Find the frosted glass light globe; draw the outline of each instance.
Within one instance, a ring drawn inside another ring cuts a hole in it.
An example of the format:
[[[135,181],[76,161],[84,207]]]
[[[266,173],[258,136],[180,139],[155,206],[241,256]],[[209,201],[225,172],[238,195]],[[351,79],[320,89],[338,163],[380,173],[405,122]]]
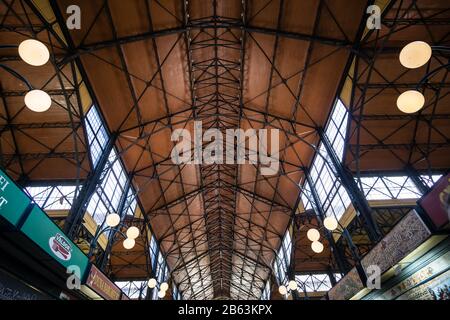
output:
[[[414,90],[409,90],[404,92],[398,97],[397,102],[397,106],[399,110],[403,112],[408,114],[417,112],[418,111],[423,107],[425,103],[425,99],[423,95],[423,94],[418,91]]]
[[[132,226],[128,228],[126,232],[127,237],[131,239],[136,239],[139,235],[139,229],[137,227],[133,226]]]
[[[52,102],[51,98],[46,92],[41,90],[36,89],[28,92],[25,96],[24,101],[26,106],[31,110],[35,112],[43,112],[48,110],[51,106]]]
[[[111,213],[113,214],[109,214],[106,218],[106,224],[110,227],[116,227],[120,222],[120,216],[116,213]]]
[[[426,64],[430,59],[432,55],[432,48],[426,42],[420,41],[415,41],[406,45],[401,51],[399,57],[400,62],[403,66],[407,68],[412,69],[418,68]]]
[[[320,234],[318,230],[314,228],[312,228],[307,231],[307,238],[311,241],[318,241],[320,238]]]
[[[18,53],[22,60],[29,64],[33,66],[41,66],[47,63],[49,59],[50,55],[48,48],[41,42],[37,40],[33,39],[28,39],[22,42],[21,42],[18,48]]]
[[[286,295],[287,293],[287,289],[284,285],[280,285],[282,286],[279,286],[278,290],[281,295]]]
[[[135,245],[135,240],[133,239],[128,238],[124,240],[123,243],[124,248],[128,250],[132,249]]]
[[[297,282],[293,280],[289,281],[289,282],[288,286],[291,291],[293,291],[297,290]]]
[[[163,282],[160,287],[160,290],[165,291],[167,291],[168,287],[169,287],[167,283],[165,282]]]
[[[161,291],[161,289],[158,293],[158,297],[161,299],[163,299],[165,297],[166,293],[166,291]]]
[[[322,243],[318,241],[316,241],[311,244],[311,246],[312,250],[316,253],[321,253],[323,251],[324,247]]]
[[[150,279],[149,279],[147,284],[149,288],[153,289],[154,288],[155,288],[157,283],[156,279],[152,278]]]
[[[335,230],[338,226],[338,222],[337,222],[336,218],[330,216],[325,218],[323,223],[324,223],[325,228],[326,228],[331,231]]]

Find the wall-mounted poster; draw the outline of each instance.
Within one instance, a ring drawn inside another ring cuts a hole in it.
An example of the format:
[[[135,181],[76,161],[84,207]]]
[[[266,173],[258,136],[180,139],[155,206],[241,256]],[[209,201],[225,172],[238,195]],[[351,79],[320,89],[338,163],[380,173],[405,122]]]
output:
[[[433,279],[417,287],[410,290],[404,294],[397,298],[397,300],[450,300],[450,270]]]
[[[450,219],[450,174],[448,174],[440,178],[431,191],[424,196],[419,202],[420,205],[425,211],[432,221],[436,228],[440,229],[448,224]]]

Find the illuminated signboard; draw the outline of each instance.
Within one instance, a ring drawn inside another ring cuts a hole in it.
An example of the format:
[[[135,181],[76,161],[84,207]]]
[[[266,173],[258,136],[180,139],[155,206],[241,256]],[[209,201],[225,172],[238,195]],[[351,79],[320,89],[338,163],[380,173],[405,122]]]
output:
[[[84,254],[61,230],[39,207],[35,206],[26,220],[21,229],[21,231],[63,266],[67,268],[70,267],[78,267],[81,273],[79,278],[83,279],[85,273],[88,265],[88,258]]]
[[[23,192],[1,169],[0,171],[0,215],[12,224],[12,225],[17,226],[25,210],[30,203],[30,199]]]
[[[107,300],[120,300],[121,294],[121,290],[110,280],[97,268],[92,264],[86,284],[88,286],[96,292],[101,296]]]
[[[445,227],[449,223],[450,215],[450,173],[448,175],[441,177],[438,181],[433,187],[431,191],[424,196],[419,202],[421,206],[425,211],[435,226],[439,229]]]

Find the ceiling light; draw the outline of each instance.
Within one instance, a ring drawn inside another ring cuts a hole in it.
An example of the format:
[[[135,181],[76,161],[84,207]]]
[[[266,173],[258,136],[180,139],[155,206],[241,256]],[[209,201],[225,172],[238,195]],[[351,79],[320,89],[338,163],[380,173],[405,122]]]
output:
[[[150,279],[149,279],[147,284],[149,288],[153,289],[154,288],[155,288],[157,283],[156,279],[152,278]]]
[[[409,90],[404,92],[398,97],[397,102],[397,106],[399,110],[405,113],[414,113],[418,111],[423,107],[425,103],[425,99],[423,95],[423,94],[418,91],[414,90]]]
[[[126,238],[123,242],[123,247],[128,250],[132,249],[135,245],[135,240],[130,238]]]
[[[399,57],[400,62],[404,67],[412,69],[418,68],[422,66],[428,62],[431,57],[432,53],[432,48],[426,42],[420,41],[414,41],[405,46],[401,51]]]
[[[45,45],[41,42],[37,40],[33,39],[28,39],[22,42],[21,42],[18,48],[18,53],[22,60],[29,64],[33,66],[42,66],[48,62],[50,56],[49,51]]]
[[[50,96],[45,92],[41,90],[30,90],[25,96],[24,101],[26,106],[31,110],[35,112],[43,112],[49,109],[51,105],[52,102]]]
[[[127,237],[131,239],[136,239],[139,235],[139,229],[137,227],[133,226],[132,226],[128,228],[126,232]]]
[[[312,250],[316,253],[321,253],[323,251],[324,247],[322,243],[318,241],[314,241],[311,245]]]
[[[297,290],[297,282],[293,280],[291,280],[288,285],[289,289],[293,291]]]
[[[312,228],[307,231],[307,238],[311,241],[318,241],[320,238],[320,234],[318,230],[314,228]]]
[[[116,227],[120,222],[120,216],[116,213],[111,213],[113,214],[109,214],[106,218],[106,224],[110,227]]]
[[[287,294],[287,290],[286,286],[282,285],[280,286],[279,286],[278,290],[281,295],[285,295]]]
[[[326,217],[323,222],[325,227],[326,228],[331,231],[335,230],[337,228],[338,224],[337,220],[333,217],[329,216],[331,217]]]
[[[169,287],[167,283],[165,282],[163,282],[160,287],[160,290],[166,292]]]
[[[161,289],[158,293],[158,297],[161,299],[163,299],[165,297],[166,291],[161,291]]]

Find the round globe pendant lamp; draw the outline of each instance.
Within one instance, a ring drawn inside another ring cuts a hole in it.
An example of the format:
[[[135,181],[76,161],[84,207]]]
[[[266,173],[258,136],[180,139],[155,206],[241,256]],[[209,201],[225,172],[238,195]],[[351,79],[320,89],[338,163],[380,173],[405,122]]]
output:
[[[19,55],[21,59],[30,65],[35,66],[41,66],[47,63],[49,59],[50,55],[48,48],[41,42],[37,40],[33,39],[27,39],[20,43],[18,50]]]
[[[430,59],[432,55],[432,49],[428,43],[421,41],[415,41],[406,45],[401,51],[399,57],[400,62],[403,66],[407,68],[412,69],[418,68],[426,64]]]
[[[425,99],[423,95],[423,94],[416,90],[410,90],[403,92],[397,99],[397,106],[399,110],[405,113],[409,114],[414,113],[422,109],[425,103]]]
[[[48,110],[51,106],[52,101],[49,95],[45,92],[44,91],[35,89],[28,92],[25,96],[24,101],[26,106],[31,110],[35,112],[43,112]]]

